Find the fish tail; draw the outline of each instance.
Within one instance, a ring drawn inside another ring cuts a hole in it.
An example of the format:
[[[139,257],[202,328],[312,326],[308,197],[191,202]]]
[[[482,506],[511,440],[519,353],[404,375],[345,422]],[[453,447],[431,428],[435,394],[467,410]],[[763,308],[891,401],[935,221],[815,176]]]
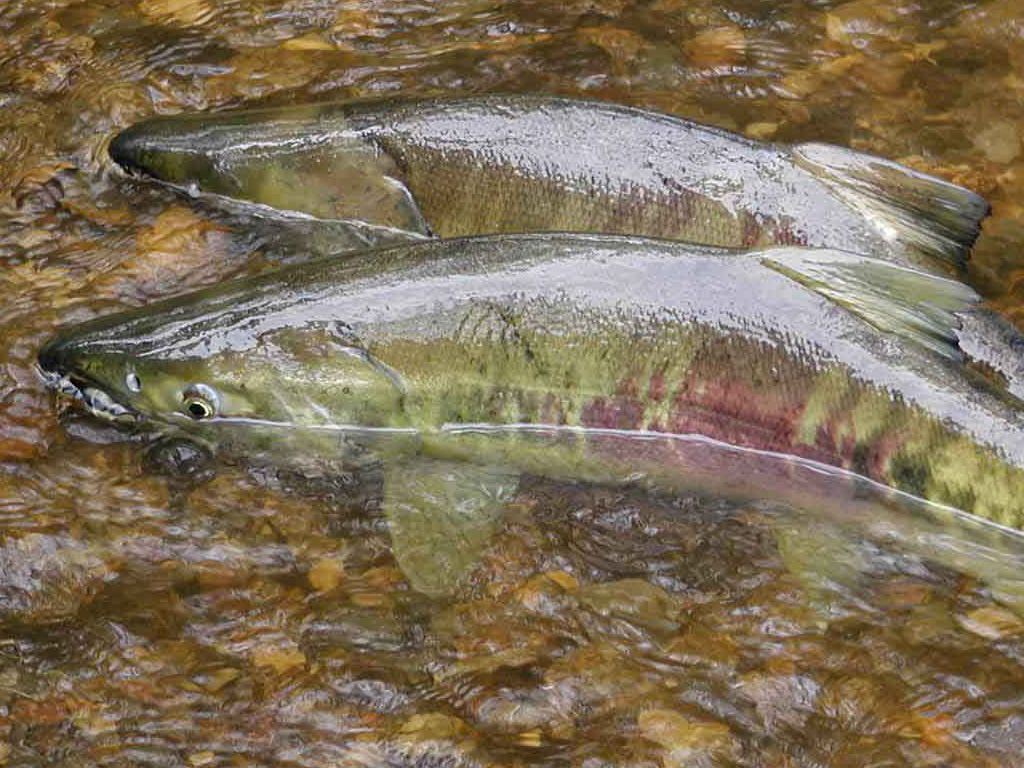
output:
[[[930,266],[937,262],[958,270],[965,267],[972,246],[979,235],[981,222],[989,212],[989,205],[982,197],[964,188],[907,168],[897,163],[856,151],[826,144],[808,143],[794,147],[793,156],[797,165],[816,176],[848,204],[861,213],[887,240],[898,242],[923,259],[922,266]]]
[[[972,311],[960,313],[959,344],[975,370],[1003,385],[1015,397],[1024,402],[1024,338],[1014,324],[994,310],[978,307]]]
[[[842,306],[880,330],[900,335],[955,361],[963,361],[966,355],[960,344],[960,332],[963,313],[976,309],[981,300],[974,290],[961,282],[878,259],[831,249],[780,248],[763,251],[759,254],[761,263]]]

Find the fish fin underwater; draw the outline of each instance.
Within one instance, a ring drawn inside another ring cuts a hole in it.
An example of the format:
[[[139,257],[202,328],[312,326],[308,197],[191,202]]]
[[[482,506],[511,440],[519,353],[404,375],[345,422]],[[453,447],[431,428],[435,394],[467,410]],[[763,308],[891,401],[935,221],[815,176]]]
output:
[[[955,270],[963,269],[968,261],[971,249],[980,232],[981,221],[989,214],[989,204],[980,196],[964,188],[912,170],[897,163],[853,150],[822,143],[805,143],[792,148],[792,156],[797,165],[823,182],[846,203],[859,212],[878,229],[886,239],[898,241],[906,247]]]
[[[225,214],[229,227],[258,248],[287,263],[387,247],[429,239],[430,233],[397,228],[356,219],[320,218],[300,212],[284,211],[262,204],[215,194],[204,194],[197,200],[198,206],[205,214]],[[165,184],[170,188],[183,192],[188,191],[179,185]]]
[[[385,476],[382,509],[388,524],[394,558],[415,590],[435,598],[450,596],[460,587],[496,531],[505,507],[517,490],[520,475],[513,470],[441,460],[417,459],[387,469]]]

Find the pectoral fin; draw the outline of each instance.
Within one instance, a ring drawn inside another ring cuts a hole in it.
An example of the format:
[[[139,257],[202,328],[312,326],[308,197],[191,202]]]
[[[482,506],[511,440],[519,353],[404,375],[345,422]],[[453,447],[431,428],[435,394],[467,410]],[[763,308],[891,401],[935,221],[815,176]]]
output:
[[[233,214],[230,224],[238,233],[249,239],[252,250],[257,250],[285,263],[305,261],[317,257],[343,254],[355,256],[358,252],[425,240],[427,236],[421,233],[372,224],[354,219],[322,219],[284,213],[268,206],[234,199],[220,195],[209,195],[210,207]]]
[[[834,525],[817,525],[814,521],[802,520],[798,524],[783,525],[776,529],[775,538],[783,565],[801,586],[809,608],[821,619],[832,617],[844,605],[856,600],[858,582],[870,569],[870,563],[861,550],[859,541]]]
[[[519,475],[506,470],[448,461],[421,460],[390,467],[385,479],[383,510],[389,525],[395,559],[413,587],[418,591],[433,598],[452,594],[477,560],[497,528],[503,509],[516,490]]]

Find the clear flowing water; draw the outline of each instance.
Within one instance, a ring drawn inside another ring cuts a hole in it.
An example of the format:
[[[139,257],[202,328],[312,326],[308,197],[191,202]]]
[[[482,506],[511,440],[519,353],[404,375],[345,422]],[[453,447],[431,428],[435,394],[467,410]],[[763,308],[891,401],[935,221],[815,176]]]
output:
[[[464,577],[441,596],[417,592],[397,561],[372,478],[299,478],[224,466],[196,488],[160,473],[138,443],[75,416],[60,424],[53,401],[32,368],[35,352],[56,326],[268,266],[280,256],[233,217],[115,173],[104,147],[117,130],[152,114],[381,95],[540,91],[646,106],[778,141],[825,140],[884,155],[975,189],[994,204],[970,268],[973,283],[1018,324],[1024,324],[1024,153],[1024,14],[1016,1],[568,0],[564,3],[412,0],[6,0],[0,14],[0,764],[14,766],[735,766],[1024,766],[1024,625],[1006,588],[969,567],[762,503],[741,505],[705,498],[655,498],[636,491],[523,480]]]

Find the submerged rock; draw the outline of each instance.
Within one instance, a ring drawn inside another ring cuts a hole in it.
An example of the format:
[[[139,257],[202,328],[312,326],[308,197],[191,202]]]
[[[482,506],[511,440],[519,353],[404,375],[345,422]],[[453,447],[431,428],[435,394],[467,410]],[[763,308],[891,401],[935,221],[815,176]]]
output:
[[[68,535],[48,535],[31,533],[24,536],[8,538],[0,547],[0,621],[28,624],[42,624],[65,620],[72,617],[95,598],[105,584],[116,577],[116,569],[97,550]]]

